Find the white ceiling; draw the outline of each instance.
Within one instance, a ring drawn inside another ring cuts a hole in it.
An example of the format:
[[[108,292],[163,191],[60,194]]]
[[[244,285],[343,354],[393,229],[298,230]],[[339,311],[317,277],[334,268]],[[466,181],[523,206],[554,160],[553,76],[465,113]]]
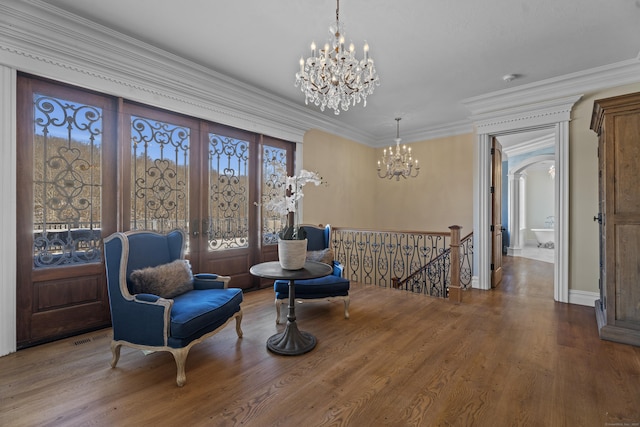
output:
[[[470,113],[460,101],[473,97],[637,58],[640,50],[640,0],[387,0],[343,0],[340,4],[340,20],[345,24],[347,40],[354,42],[360,58],[364,41],[368,41],[380,78],[380,85],[368,100],[367,107],[357,106],[335,117],[331,110],[323,114],[370,135],[374,141],[395,138],[395,117],[402,117],[399,136],[415,134],[431,129],[468,126]],[[336,1],[332,0],[108,0],[43,0],[48,3],[298,104],[303,108],[318,109],[304,104],[304,96],[293,84],[300,56],[308,54],[311,41],[322,44],[328,39],[328,27],[335,18]],[[509,83],[503,81],[502,76],[511,73],[522,76]]]

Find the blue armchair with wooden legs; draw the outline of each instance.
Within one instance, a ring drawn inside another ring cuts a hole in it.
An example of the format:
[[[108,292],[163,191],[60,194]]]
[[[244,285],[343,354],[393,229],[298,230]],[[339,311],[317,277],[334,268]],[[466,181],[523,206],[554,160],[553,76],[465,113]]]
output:
[[[300,300],[311,301],[340,300],[344,302],[344,318],[349,319],[349,306],[350,302],[349,295],[350,281],[343,277],[343,265],[335,260],[333,252],[330,247],[331,231],[330,224],[323,227],[304,225],[303,227],[307,233],[307,260],[323,262],[332,266],[333,270],[332,274],[321,278],[295,281],[295,298]],[[281,306],[288,303],[289,291],[287,280],[276,280],[274,284],[276,313],[276,325],[281,323]]]
[[[187,356],[191,347],[223,329],[234,318],[238,337],[242,337],[241,322],[243,313],[241,306],[243,299],[242,289],[228,288],[230,277],[211,274],[192,274],[189,261],[184,259],[185,249],[185,233],[179,230],[175,230],[165,235],[149,231],[116,232],[104,240],[106,273],[113,329],[113,339],[111,343],[112,357],[111,366],[115,367],[119,359],[122,345],[146,351],[167,351],[173,355],[177,368],[177,386],[183,386],[186,381],[185,367]]]

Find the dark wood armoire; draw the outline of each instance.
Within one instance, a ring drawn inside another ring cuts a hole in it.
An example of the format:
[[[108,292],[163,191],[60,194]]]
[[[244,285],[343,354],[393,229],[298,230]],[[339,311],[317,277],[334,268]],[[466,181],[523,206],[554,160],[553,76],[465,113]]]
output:
[[[600,240],[600,298],[596,303],[596,315],[600,338],[640,346],[640,92],[605,99],[595,100],[590,128],[598,134],[599,192],[599,211],[594,219],[599,222]]]

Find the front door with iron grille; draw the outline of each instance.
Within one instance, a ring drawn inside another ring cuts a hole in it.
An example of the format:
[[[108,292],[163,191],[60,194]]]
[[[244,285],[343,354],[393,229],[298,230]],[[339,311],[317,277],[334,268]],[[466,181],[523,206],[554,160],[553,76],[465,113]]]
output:
[[[256,263],[277,259],[277,241],[274,237],[279,225],[263,207],[262,200],[269,195],[273,177],[268,176],[268,171],[273,169],[273,162],[278,161],[292,166],[294,144],[219,125],[208,125],[204,135],[207,152],[203,159],[207,161],[201,165],[203,193],[201,197],[200,230],[193,230],[191,239],[194,249],[193,255],[201,269],[231,276],[234,286],[246,289],[260,286],[260,281],[249,274],[249,268]]]
[[[112,98],[102,96],[20,75],[18,80],[17,195],[17,342],[18,348],[109,325],[110,320],[102,257],[101,237],[114,231],[116,226],[115,199],[116,173],[103,166],[116,164],[115,104]]]

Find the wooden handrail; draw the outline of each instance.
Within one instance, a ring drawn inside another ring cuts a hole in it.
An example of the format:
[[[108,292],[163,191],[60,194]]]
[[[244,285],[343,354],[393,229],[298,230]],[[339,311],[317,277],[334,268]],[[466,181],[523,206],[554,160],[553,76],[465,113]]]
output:
[[[406,234],[434,235],[435,236],[449,236],[450,234],[449,232],[445,232],[437,231],[439,232],[429,231],[421,231],[399,230],[378,230],[362,228],[342,227],[332,227],[333,230],[337,230],[345,232],[360,232],[383,233]]]

